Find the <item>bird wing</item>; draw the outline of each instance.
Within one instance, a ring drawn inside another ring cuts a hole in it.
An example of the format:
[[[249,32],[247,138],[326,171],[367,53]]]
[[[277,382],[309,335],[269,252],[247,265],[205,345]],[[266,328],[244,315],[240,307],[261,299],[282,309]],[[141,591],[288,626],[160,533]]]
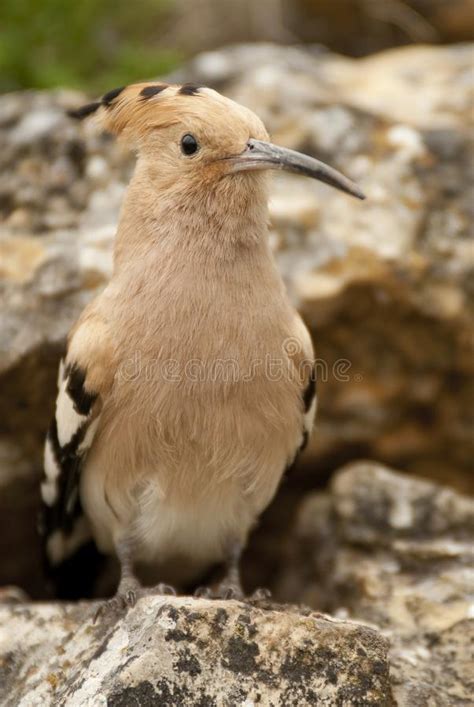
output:
[[[90,538],[90,531],[81,507],[79,488],[81,469],[94,440],[99,423],[104,400],[110,390],[114,376],[113,351],[105,322],[98,316],[86,310],[69,337],[67,352],[60,364],[58,379],[58,391],[55,413],[47,434],[44,451],[44,476],[41,485],[42,507],[40,528],[42,532],[46,560],[49,567],[55,567],[72,554]]]
[[[287,351],[294,364],[300,387],[302,404],[302,436],[293,458],[288,465],[287,472],[292,467],[298,456],[305,448],[313,428],[317,405],[316,365],[311,337],[307,328],[300,316],[296,312],[294,327],[294,335],[287,340]]]

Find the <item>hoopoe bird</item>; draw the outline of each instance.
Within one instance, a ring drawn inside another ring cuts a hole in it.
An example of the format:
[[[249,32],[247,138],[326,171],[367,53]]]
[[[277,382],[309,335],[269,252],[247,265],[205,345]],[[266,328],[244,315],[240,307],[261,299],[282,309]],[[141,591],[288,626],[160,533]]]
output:
[[[354,183],[317,159],[271,144],[263,123],[254,113],[208,88],[190,84],[140,83],[114,90],[74,113],[78,119],[94,115],[102,128],[123,140],[137,152],[136,166],[123,202],[115,240],[113,273],[109,284],[85,309],[69,335],[65,357],[60,366],[56,411],[46,439],[42,485],[44,544],[50,566],[57,567],[91,537],[102,552],[117,556],[122,571],[114,606],[133,603],[144,588],[136,578],[139,568],[149,569],[159,579],[170,567],[176,582],[190,582],[215,562],[228,568],[214,595],[243,597],[238,570],[239,557],[253,525],[274,496],[282,476],[308,440],[317,406],[313,348],[309,333],[290,302],[270,249],[268,235],[268,171],[278,169],[312,177],[362,199],[363,193]]]

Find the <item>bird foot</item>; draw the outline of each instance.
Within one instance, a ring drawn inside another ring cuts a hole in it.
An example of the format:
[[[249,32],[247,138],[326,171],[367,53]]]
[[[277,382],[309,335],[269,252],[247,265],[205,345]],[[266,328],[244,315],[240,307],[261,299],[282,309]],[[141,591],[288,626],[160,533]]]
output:
[[[118,617],[129,609],[135,606],[137,599],[137,593],[132,590],[124,594],[118,593],[113,597],[103,601],[97,610],[94,617],[94,623],[108,615],[110,615]]]
[[[129,609],[134,607],[138,598],[144,594],[143,589],[139,583],[133,579],[122,580],[114,597],[104,600],[96,611],[94,618],[94,623],[108,615],[110,615],[118,617]]]
[[[177,596],[177,592],[175,588],[169,584],[163,583],[158,583],[158,584],[146,590],[145,589],[145,593],[152,595]]]
[[[267,588],[259,587],[247,598],[247,601],[252,602],[266,601],[271,599],[272,595],[271,591]]]
[[[16,604],[25,603],[30,601],[30,599],[26,593],[20,588],[12,585],[13,586],[6,586],[0,588],[0,604]]]
[[[212,589],[206,586],[199,586],[194,592],[193,596],[197,598],[217,599],[232,600],[230,599],[239,600],[243,600],[245,596],[240,584],[223,581],[218,585],[216,589]]]
[[[261,601],[268,601],[271,597],[271,591],[266,588],[257,588],[250,596],[246,597],[240,584],[234,583],[230,583],[225,581],[220,583],[216,589],[214,590],[206,586],[200,586],[194,591],[193,596],[197,598],[218,599],[244,601],[250,603],[257,603]]]
[[[214,598],[218,599],[231,600],[245,600],[245,595],[240,583],[233,582],[229,582],[225,580],[219,584],[214,594]]]

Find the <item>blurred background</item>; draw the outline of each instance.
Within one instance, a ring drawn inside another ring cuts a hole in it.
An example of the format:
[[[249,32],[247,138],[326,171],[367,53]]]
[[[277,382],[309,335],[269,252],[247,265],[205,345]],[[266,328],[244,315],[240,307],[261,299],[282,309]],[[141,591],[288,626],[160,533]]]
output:
[[[369,199],[360,204],[321,185],[283,174],[274,179],[270,205],[272,247],[290,292],[311,329],[318,357],[320,405],[316,430],[308,450],[281,490],[252,540],[244,565],[247,586],[268,585],[283,599],[291,596],[283,576],[293,521],[301,500],[309,491],[324,488],[340,465],[366,458],[449,485],[465,493],[472,491],[474,369],[472,308],[474,258],[472,232],[472,101],[474,6],[472,0],[141,0],[84,0],[73,4],[55,0],[3,0],[0,6],[0,526],[0,584],[17,584],[36,597],[46,596],[35,525],[43,439],[54,405],[57,369],[67,333],[85,304],[102,288],[110,274],[112,245],[119,207],[134,159],[107,137],[69,119],[65,111],[130,81],[159,77],[200,81],[251,107],[262,117],[276,142],[321,158],[360,182]]]
[[[56,0],[3,0],[0,10],[0,90],[7,91],[28,88],[76,87],[101,93],[105,86],[120,84],[165,73],[199,52],[238,42],[274,42],[280,44],[322,44],[332,50],[351,56],[362,56],[391,47],[417,43],[444,44],[472,39],[474,30],[473,3],[469,0],[257,0],[138,0],[133,3],[122,0],[84,0],[73,5]]]

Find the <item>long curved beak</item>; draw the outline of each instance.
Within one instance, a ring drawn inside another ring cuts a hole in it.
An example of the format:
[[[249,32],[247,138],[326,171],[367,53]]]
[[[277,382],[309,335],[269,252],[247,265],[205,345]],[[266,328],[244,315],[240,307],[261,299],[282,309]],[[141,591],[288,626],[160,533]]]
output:
[[[254,139],[250,139],[244,152],[237,156],[228,159],[232,162],[232,172],[272,169],[283,170],[300,174],[316,179],[360,199],[365,199],[365,195],[358,186],[335,169],[316,159],[304,154],[266,142]]]

